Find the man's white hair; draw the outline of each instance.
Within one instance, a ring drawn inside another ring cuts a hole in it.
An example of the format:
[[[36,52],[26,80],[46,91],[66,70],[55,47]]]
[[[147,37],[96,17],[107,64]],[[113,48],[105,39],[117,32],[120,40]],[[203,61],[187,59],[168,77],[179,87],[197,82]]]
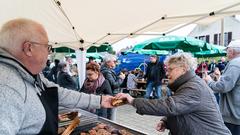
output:
[[[20,45],[24,42],[33,39],[37,38],[38,34],[43,34],[39,29],[43,28],[42,25],[34,21],[28,19],[20,18],[18,19],[14,19],[7,22],[3,25],[0,31],[0,47],[4,49],[12,52],[12,53],[20,51],[21,47]]]
[[[183,66],[187,68],[187,70],[193,69],[194,71],[197,67],[197,59],[193,57],[191,53],[180,52],[182,53],[177,53],[173,55],[167,57],[164,62],[166,65],[170,65],[172,64],[180,66]]]
[[[240,48],[232,48],[237,55],[239,55],[240,53]]]
[[[118,59],[117,58],[115,55],[109,54],[105,56],[104,59],[104,63],[106,63],[110,61],[114,61]]]

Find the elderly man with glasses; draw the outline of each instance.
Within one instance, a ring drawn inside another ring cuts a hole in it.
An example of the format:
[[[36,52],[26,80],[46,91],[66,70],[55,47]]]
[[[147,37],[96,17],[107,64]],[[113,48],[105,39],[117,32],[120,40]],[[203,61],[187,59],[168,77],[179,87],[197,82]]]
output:
[[[166,98],[156,99],[152,100],[140,98],[132,98],[130,95],[121,93],[116,96],[116,98],[125,99],[137,109],[137,113],[142,114],[161,116],[166,116],[161,119],[156,128],[159,131],[164,131],[166,128],[170,130],[171,135],[230,135],[231,133],[224,124],[223,120],[221,115],[215,98],[212,91],[202,79],[195,74],[194,70],[197,65],[196,59],[191,56],[191,54],[185,53],[178,53],[168,57],[165,61],[167,67],[167,71],[166,73],[169,80],[169,83],[168,87],[175,93],[173,95]]]
[[[233,135],[239,135],[240,133],[240,40],[234,40],[236,41],[231,41],[229,45],[227,47],[227,57],[229,61],[224,70],[218,81],[214,82],[208,74],[204,79],[205,79],[211,89],[215,92],[221,93],[220,94],[220,99],[219,103],[221,114],[222,112],[223,119],[227,127],[229,128]]]
[[[66,107],[70,109],[79,108],[89,108],[112,107],[110,103],[112,98],[111,96],[102,96],[90,95],[70,90],[65,89],[49,81],[40,73],[45,66],[47,59],[52,47],[48,42],[47,34],[42,25],[34,21],[26,19],[14,19],[4,24],[0,31],[0,85],[0,121],[0,135],[14,135],[18,134],[27,135],[39,134],[46,135],[53,135],[57,134],[58,122],[58,106]]]

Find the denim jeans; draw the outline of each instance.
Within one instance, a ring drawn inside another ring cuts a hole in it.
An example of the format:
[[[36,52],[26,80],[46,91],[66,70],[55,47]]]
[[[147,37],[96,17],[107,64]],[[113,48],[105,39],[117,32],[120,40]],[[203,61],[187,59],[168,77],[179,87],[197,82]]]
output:
[[[240,125],[237,125],[229,123],[225,123],[225,124],[230,131],[231,131],[232,135],[240,135]]]
[[[145,98],[149,99],[150,98],[150,94],[153,92],[153,88],[155,88],[156,95],[156,99],[157,97],[158,99],[161,98],[161,85],[155,86],[153,86],[153,82],[149,82],[147,85],[146,90]]]

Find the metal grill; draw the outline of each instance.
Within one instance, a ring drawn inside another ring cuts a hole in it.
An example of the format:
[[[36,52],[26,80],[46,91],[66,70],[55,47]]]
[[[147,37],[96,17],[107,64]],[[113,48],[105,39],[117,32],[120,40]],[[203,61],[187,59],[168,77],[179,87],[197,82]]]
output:
[[[82,110],[78,111],[81,113],[80,120],[80,125],[78,126],[83,126],[91,124],[99,122],[98,121],[98,116],[92,113],[87,112],[87,111]]]
[[[120,129],[124,129],[126,130],[134,135],[147,135],[147,134],[140,131],[138,131],[135,129],[133,129],[129,127],[122,125],[107,119],[100,117],[99,117],[96,115],[83,110],[79,110],[79,111],[81,114],[80,119],[80,123],[78,127],[73,131],[71,135],[78,135],[82,132],[85,132],[91,129],[97,125],[98,123],[102,123],[107,124],[117,129],[122,130]]]

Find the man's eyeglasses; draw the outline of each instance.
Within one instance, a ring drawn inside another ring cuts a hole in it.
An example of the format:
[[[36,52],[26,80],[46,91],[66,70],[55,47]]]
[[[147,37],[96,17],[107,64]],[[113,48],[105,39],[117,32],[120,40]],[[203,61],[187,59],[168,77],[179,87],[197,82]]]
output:
[[[50,43],[46,43],[48,44],[40,43],[31,41],[27,41],[34,45],[44,45],[48,47],[48,52],[52,52],[53,48],[52,49],[52,44]]]

